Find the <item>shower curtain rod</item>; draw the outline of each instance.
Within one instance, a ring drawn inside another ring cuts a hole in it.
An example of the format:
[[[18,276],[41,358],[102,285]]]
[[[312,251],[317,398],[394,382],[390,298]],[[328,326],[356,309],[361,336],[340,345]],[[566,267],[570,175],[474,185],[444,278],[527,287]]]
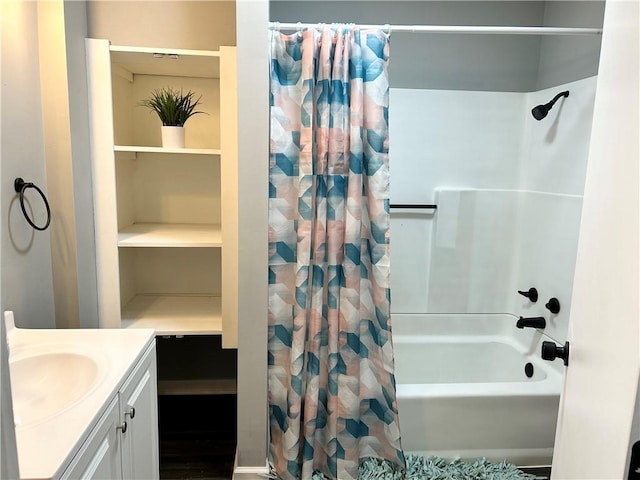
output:
[[[366,29],[379,29],[394,33],[441,33],[464,34],[498,34],[521,35],[602,35],[602,29],[592,28],[554,27],[500,26],[450,26],[428,25],[357,25],[361,28]],[[279,31],[284,30],[296,30],[304,28],[314,28],[323,23],[289,23],[269,22],[270,29]]]

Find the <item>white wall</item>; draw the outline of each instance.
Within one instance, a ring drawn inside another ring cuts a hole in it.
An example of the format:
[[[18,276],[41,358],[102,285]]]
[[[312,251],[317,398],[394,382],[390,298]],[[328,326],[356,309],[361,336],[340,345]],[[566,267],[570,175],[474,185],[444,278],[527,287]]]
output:
[[[91,186],[88,155],[87,107],[84,60],[84,4],[80,2],[64,3],[60,0],[45,2],[7,2],[3,20],[5,41],[1,59],[7,70],[2,91],[2,116],[8,120],[3,127],[5,159],[2,164],[2,175],[7,180],[19,176],[38,185],[48,197],[52,214],[50,229],[44,232],[35,232],[24,220],[13,189],[5,188],[1,204],[8,219],[8,228],[3,232],[2,251],[2,273],[4,306],[15,311],[18,324],[24,327],[63,327],[96,326],[95,251],[91,201]],[[37,194],[30,190],[28,197],[38,224],[43,224],[46,219],[45,210]],[[76,223],[79,219],[82,226],[79,243],[76,239]]]
[[[217,50],[220,45],[235,45],[235,4],[231,1],[209,1],[161,0],[155,1],[129,0],[125,2],[106,0],[87,0],[88,35],[92,38],[108,39],[115,45],[125,45],[189,49]]]
[[[19,478],[15,430],[12,406],[12,401],[8,361],[9,356],[5,325],[4,321],[0,321],[0,478],[11,480]],[[3,24],[0,20],[0,52],[2,52],[3,37],[2,32],[5,29]],[[4,84],[3,69],[2,61],[0,64],[0,85]],[[3,119],[0,115],[0,145],[3,143],[2,128]],[[0,1],[0,19],[3,18],[3,10],[4,4]],[[2,297],[0,294],[0,312],[2,312]],[[0,222],[0,232],[4,230],[4,225]],[[0,165],[2,162],[2,150],[0,150]],[[0,182],[0,193],[4,190]],[[2,284],[0,281],[0,293],[2,289]]]
[[[259,473],[266,474],[267,438],[267,360],[268,278],[268,209],[269,93],[267,24],[268,20],[268,0],[239,0],[236,5],[238,24],[237,40],[238,84],[238,183],[239,215],[238,230],[239,234],[238,255],[239,294],[245,296],[247,301],[241,302],[238,309],[238,401],[237,464],[233,478],[260,479]]]
[[[12,187],[14,178],[19,177],[34,183],[47,192],[47,183],[44,154],[43,118],[40,91],[37,6],[36,2],[3,1],[2,30],[2,80],[1,103],[2,127],[2,163],[0,167],[0,175],[5,186],[2,190],[0,201],[2,223],[7,227],[2,230],[1,270],[2,286],[2,307],[15,312],[17,324],[22,327],[50,328],[55,326],[50,238],[49,231],[37,232],[28,225],[23,217],[16,194]],[[46,221],[46,212],[39,198],[30,193],[29,197],[36,223],[41,224]]]
[[[70,97],[68,89],[64,5],[62,0],[53,1],[37,2],[40,77],[45,80],[40,82],[45,162],[47,173],[47,194],[51,207],[51,222],[49,227],[52,253],[51,258],[56,326],[68,328],[80,326],[77,276],[75,207],[74,202],[74,182],[72,164],[71,130],[69,121]]]
[[[548,36],[541,39],[538,72],[536,90],[542,89],[565,83],[570,80],[574,80],[591,77],[597,74],[601,36]],[[605,0],[583,0],[561,1],[550,0],[545,2],[543,25],[557,27],[585,27],[602,28]]]
[[[93,207],[93,194],[90,155],[89,113],[86,67],[85,39],[87,35],[87,24],[86,5],[85,1],[64,0],[64,24],[66,44],[67,84],[69,100],[69,124],[71,132],[71,145],[75,224],[80,227],[75,229],[77,273],[78,307],[79,325],[84,328],[98,328],[97,283],[95,252],[95,237]]]

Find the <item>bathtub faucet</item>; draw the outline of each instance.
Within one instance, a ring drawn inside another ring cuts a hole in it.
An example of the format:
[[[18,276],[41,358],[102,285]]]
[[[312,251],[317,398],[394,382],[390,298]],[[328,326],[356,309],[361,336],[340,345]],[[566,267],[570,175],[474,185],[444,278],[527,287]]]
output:
[[[544,317],[537,317],[525,318],[521,316],[517,322],[516,327],[520,329],[527,327],[539,329],[544,329],[546,326],[546,321]]]

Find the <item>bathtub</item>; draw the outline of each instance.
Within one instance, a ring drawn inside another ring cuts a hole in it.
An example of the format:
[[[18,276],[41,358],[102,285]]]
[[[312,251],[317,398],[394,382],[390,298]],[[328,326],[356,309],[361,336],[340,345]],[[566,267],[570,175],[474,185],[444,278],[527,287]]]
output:
[[[403,449],[409,453],[468,459],[484,457],[492,461],[506,460],[520,466],[550,465],[552,456],[563,369],[562,361],[548,362],[540,359],[541,341],[552,339],[533,329],[516,329],[516,316],[505,314],[494,315],[394,314],[392,318],[398,405]],[[525,366],[530,363],[533,371],[530,378],[525,372]]]

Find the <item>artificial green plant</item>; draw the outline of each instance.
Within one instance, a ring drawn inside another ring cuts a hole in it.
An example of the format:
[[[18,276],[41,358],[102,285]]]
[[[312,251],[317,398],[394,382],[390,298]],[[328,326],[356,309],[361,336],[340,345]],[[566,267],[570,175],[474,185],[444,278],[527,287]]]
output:
[[[206,113],[201,111],[194,110],[201,102],[202,95],[196,98],[196,94],[191,91],[184,93],[181,88],[179,91],[169,87],[164,87],[152,91],[149,98],[142,100],[139,105],[144,106],[156,112],[162,122],[163,126],[174,126],[183,127],[185,122],[192,116],[199,113]]]

